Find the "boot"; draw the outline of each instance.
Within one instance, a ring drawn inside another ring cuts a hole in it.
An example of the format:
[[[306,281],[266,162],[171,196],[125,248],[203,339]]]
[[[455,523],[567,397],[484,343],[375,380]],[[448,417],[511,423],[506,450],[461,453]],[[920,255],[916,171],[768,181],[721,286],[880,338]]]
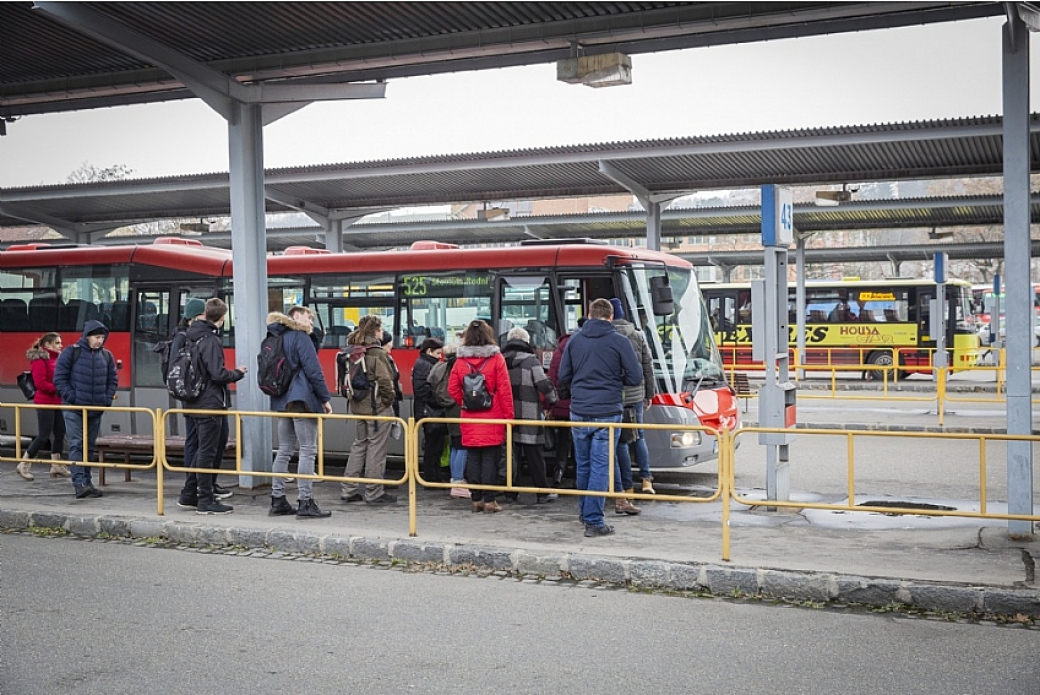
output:
[[[652,478],[647,478],[642,480],[642,492],[646,494],[656,494],[656,492],[652,485]]]
[[[28,461],[28,454],[24,453],[22,458],[25,459],[17,464],[16,469],[19,475],[24,479],[28,481],[34,480],[34,477],[30,471],[32,463]]]
[[[629,500],[625,498],[617,498],[615,501],[615,513],[619,515],[624,514],[633,515],[637,515],[641,513],[642,509],[638,507]],[[630,489],[624,492],[631,494],[632,490]]]
[[[315,500],[312,497],[311,499],[301,500],[298,502],[299,506],[296,514],[297,518],[326,518],[331,516],[331,511],[322,511],[317,505]]]
[[[553,478],[553,482],[556,487],[559,487],[562,483],[565,473],[565,464],[563,465],[557,464],[554,471]]]
[[[475,513],[483,512],[485,507],[484,502],[482,501],[473,501],[472,504],[472,512]]]
[[[70,478],[71,474],[66,465],[55,463],[51,465],[50,472],[50,476],[53,477]],[[52,460],[61,461],[64,455],[60,454],[52,454],[51,456]]]
[[[502,508],[497,501],[492,500],[492,501],[484,503],[484,511],[488,513],[496,513],[502,510]]]
[[[268,513],[269,516],[295,515],[297,511],[287,500],[285,496],[277,497],[272,495],[271,502],[271,506]]]

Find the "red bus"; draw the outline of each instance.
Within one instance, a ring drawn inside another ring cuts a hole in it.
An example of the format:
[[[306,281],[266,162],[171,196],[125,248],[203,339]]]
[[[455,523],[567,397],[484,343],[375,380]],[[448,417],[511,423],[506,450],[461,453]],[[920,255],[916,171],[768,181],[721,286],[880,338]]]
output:
[[[725,376],[691,264],[669,254],[620,248],[597,243],[537,242],[505,247],[466,249],[436,242],[417,242],[407,251],[335,253],[300,246],[268,258],[267,306],[280,312],[297,302],[311,306],[326,337],[319,356],[331,389],[335,376],[335,357],[362,315],[379,314],[394,337],[394,357],[401,372],[406,401],[402,416],[409,417],[411,388],[409,376],[423,338],[431,336],[453,341],[464,326],[478,317],[487,320],[501,337],[514,325],[526,328],[546,368],[560,336],[573,331],[591,299],[621,297],[627,315],[645,334],[654,358],[658,395],[645,415],[647,423],[695,424],[736,429],[739,412]],[[58,329],[67,346],[75,342],[86,319],[98,318],[112,330],[108,343],[120,367],[118,404],[153,408],[173,406],[162,383],[159,355],[152,348],[171,334],[188,298],[219,296],[231,307],[222,334],[229,364],[254,361],[234,357],[235,300],[230,251],[169,238],[151,245],[98,247],[27,245],[0,251],[0,350],[0,396],[5,400],[21,399],[15,379],[26,368],[25,349],[43,332]],[[696,432],[647,430],[654,468],[686,468],[717,457],[717,441]],[[103,420],[104,433],[137,431],[132,418],[112,413]],[[326,449],[347,452],[353,433],[330,427]],[[13,434],[13,423],[0,416],[0,433]],[[27,432],[35,423],[22,422]]]

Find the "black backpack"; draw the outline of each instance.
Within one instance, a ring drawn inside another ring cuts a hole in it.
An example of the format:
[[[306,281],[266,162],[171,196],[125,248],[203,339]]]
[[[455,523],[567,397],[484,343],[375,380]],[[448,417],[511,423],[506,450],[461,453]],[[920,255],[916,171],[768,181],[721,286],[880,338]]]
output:
[[[166,383],[168,391],[174,398],[186,402],[197,400],[205,387],[205,372],[201,364],[199,352],[200,339],[193,341],[187,339],[177,352],[170,360],[166,377]]]
[[[463,398],[462,409],[473,412],[486,411],[492,407],[492,395],[487,389],[485,378],[482,370],[490,358],[485,358],[477,368],[467,363],[470,372],[463,375],[462,380]]]
[[[359,349],[355,347],[346,348],[337,355],[338,381],[340,394],[349,400],[358,402],[370,397],[375,408],[375,382],[369,378],[365,366],[365,357],[369,350],[378,346],[369,346]]]
[[[257,378],[260,389],[267,395],[276,397],[284,395],[288,390],[298,370],[293,370],[284,349],[284,332],[277,335],[269,331],[261,344],[257,360],[258,365]]]

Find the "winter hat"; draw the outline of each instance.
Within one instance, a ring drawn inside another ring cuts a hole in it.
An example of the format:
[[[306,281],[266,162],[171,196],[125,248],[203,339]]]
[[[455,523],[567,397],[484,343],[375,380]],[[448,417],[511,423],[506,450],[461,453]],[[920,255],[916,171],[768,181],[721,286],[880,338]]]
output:
[[[102,324],[88,331],[87,336],[106,335],[108,332]]]
[[[185,305],[183,316],[188,319],[194,319],[205,312],[206,302],[200,298],[189,298]]]
[[[384,330],[381,337],[380,341],[380,345],[384,346],[392,342],[393,336],[391,332]]]
[[[613,319],[624,319],[626,318],[621,302],[619,298],[611,298],[609,301],[613,308]]]

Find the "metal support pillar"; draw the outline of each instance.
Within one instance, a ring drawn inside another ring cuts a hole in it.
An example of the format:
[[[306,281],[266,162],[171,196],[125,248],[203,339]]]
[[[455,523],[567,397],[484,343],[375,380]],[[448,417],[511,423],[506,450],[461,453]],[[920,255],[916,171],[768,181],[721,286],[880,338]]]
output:
[[[792,191],[765,184],[762,188],[762,230],[765,280],[752,282],[752,358],[764,362],[765,380],[759,395],[759,425],[774,430],[793,427],[795,423],[795,386],[790,380],[788,296],[788,248],[794,237]],[[790,500],[789,445],[793,438],[791,433],[774,431],[759,433],[759,443],[766,447],[767,499],[781,501]]]
[[[796,310],[797,334],[796,338],[797,354],[798,379],[805,379],[805,372],[803,368],[805,362],[806,338],[806,290],[805,286],[806,268],[805,254],[806,248],[806,236],[796,232]]]
[[[644,202],[647,206],[647,249],[655,251],[661,251],[661,216],[662,206],[661,202],[650,199]]]
[[[335,253],[341,253],[343,250],[343,227],[344,221],[341,219],[328,219],[323,224],[325,231],[325,248]]]
[[[268,307],[262,123],[262,105],[233,102],[231,117],[228,122],[230,165],[230,198],[235,291],[237,296],[249,299],[236,303],[234,326],[236,365],[246,365],[255,369],[255,362],[265,330]],[[244,418],[239,446],[242,453],[243,471],[272,471],[272,426],[267,418]],[[246,411],[267,411],[270,403],[251,373],[236,384],[237,408]],[[240,479],[240,486],[248,489],[268,481],[243,475]]]
[[[1026,26],[1012,5],[1002,36],[1004,203],[1004,233],[1006,305],[1007,405],[1007,431],[1009,435],[1028,435],[1032,433],[1031,391],[1032,323],[1032,307],[1030,277],[1030,210],[1029,187],[1030,162],[1029,123],[1029,37]],[[1007,481],[1009,514],[1033,515],[1032,447],[1029,441],[1008,441],[1007,446]],[[1009,520],[1008,535],[1017,539],[1033,536],[1033,522]]]

